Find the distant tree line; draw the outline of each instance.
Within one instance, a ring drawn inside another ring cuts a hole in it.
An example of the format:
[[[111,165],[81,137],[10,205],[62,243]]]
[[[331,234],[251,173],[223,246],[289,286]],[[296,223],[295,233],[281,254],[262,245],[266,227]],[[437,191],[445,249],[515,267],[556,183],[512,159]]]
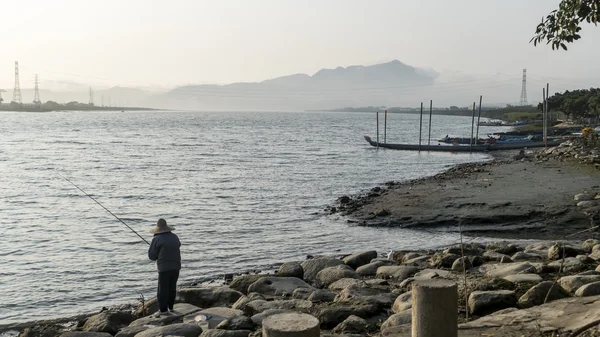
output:
[[[591,88],[589,89],[585,89],[569,91],[565,91],[564,93],[558,93],[548,98],[548,111],[559,111],[566,115],[570,119],[579,120],[586,119],[595,120],[600,119],[600,88]],[[541,102],[537,108],[541,111],[543,107]]]

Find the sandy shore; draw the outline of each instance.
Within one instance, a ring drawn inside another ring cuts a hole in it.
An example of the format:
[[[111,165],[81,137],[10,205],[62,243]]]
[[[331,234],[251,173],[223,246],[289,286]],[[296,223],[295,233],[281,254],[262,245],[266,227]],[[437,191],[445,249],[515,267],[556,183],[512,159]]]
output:
[[[340,198],[340,205],[333,211],[350,218],[349,222],[364,226],[399,227],[445,231],[458,231],[458,223],[462,224],[463,233],[468,235],[526,239],[557,239],[588,228],[594,222],[587,213],[599,210],[577,207],[574,195],[587,191],[594,193],[600,192],[600,171],[593,167],[572,163],[553,161],[540,162],[531,155],[524,159],[517,160],[502,158],[486,163],[460,165],[436,176],[398,184],[389,184],[383,188],[358,196]],[[583,236],[591,237],[589,233]]]

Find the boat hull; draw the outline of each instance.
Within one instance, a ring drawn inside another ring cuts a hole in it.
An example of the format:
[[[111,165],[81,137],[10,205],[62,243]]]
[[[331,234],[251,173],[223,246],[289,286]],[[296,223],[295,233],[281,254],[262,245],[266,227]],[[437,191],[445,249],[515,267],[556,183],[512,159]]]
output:
[[[506,150],[511,150],[531,148],[536,148],[548,146],[557,146],[566,140],[564,139],[556,140],[552,140],[545,143],[543,142],[522,142],[498,144],[472,145],[474,146],[464,145],[449,146],[447,145],[429,145],[407,144],[403,144],[379,143],[373,140],[369,137],[365,135],[365,140],[375,147],[387,148],[391,149],[413,151],[425,151],[448,152],[482,152]]]

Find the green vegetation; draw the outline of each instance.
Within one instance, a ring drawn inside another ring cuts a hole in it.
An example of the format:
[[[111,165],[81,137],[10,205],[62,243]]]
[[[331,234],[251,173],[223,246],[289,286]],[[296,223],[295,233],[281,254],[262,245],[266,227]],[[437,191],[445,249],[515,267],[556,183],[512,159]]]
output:
[[[597,25],[600,20],[600,0],[562,0],[559,5],[558,9],[553,11],[537,26],[535,34],[531,41],[536,45],[544,41],[548,44],[552,44],[552,49],[557,49],[562,48],[567,51],[566,43],[571,43],[581,38],[580,34],[582,22],[592,23]]]
[[[538,112],[509,112],[504,114],[503,113],[502,120],[503,120],[511,122],[530,120],[542,119],[542,113]]]
[[[587,119],[590,123],[595,120],[600,122],[600,88],[593,88],[589,89],[584,89],[580,90],[566,91],[563,93],[558,93],[548,98],[548,111],[559,111],[565,114],[569,118],[581,121],[582,120]],[[538,106],[538,110],[542,111],[542,105],[541,102]]]

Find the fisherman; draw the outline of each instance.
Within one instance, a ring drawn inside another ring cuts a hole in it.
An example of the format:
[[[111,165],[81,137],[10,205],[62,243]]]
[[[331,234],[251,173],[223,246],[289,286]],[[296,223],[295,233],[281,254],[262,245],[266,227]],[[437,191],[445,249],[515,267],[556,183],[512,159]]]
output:
[[[155,314],[156,317],[167,316],[174,313],[173,309],[176,296],[176,286],[179,274],[181,268],[180,241],[177,235],[171,232],[175,229],[168,226],[166,220],[161,218],[157,222],[156,226],[149,231],[154,235],[148,251],[148,256],[150,260],[157,261],[158,277],[158,281],[157,298],[159,307],[159,311]]]

